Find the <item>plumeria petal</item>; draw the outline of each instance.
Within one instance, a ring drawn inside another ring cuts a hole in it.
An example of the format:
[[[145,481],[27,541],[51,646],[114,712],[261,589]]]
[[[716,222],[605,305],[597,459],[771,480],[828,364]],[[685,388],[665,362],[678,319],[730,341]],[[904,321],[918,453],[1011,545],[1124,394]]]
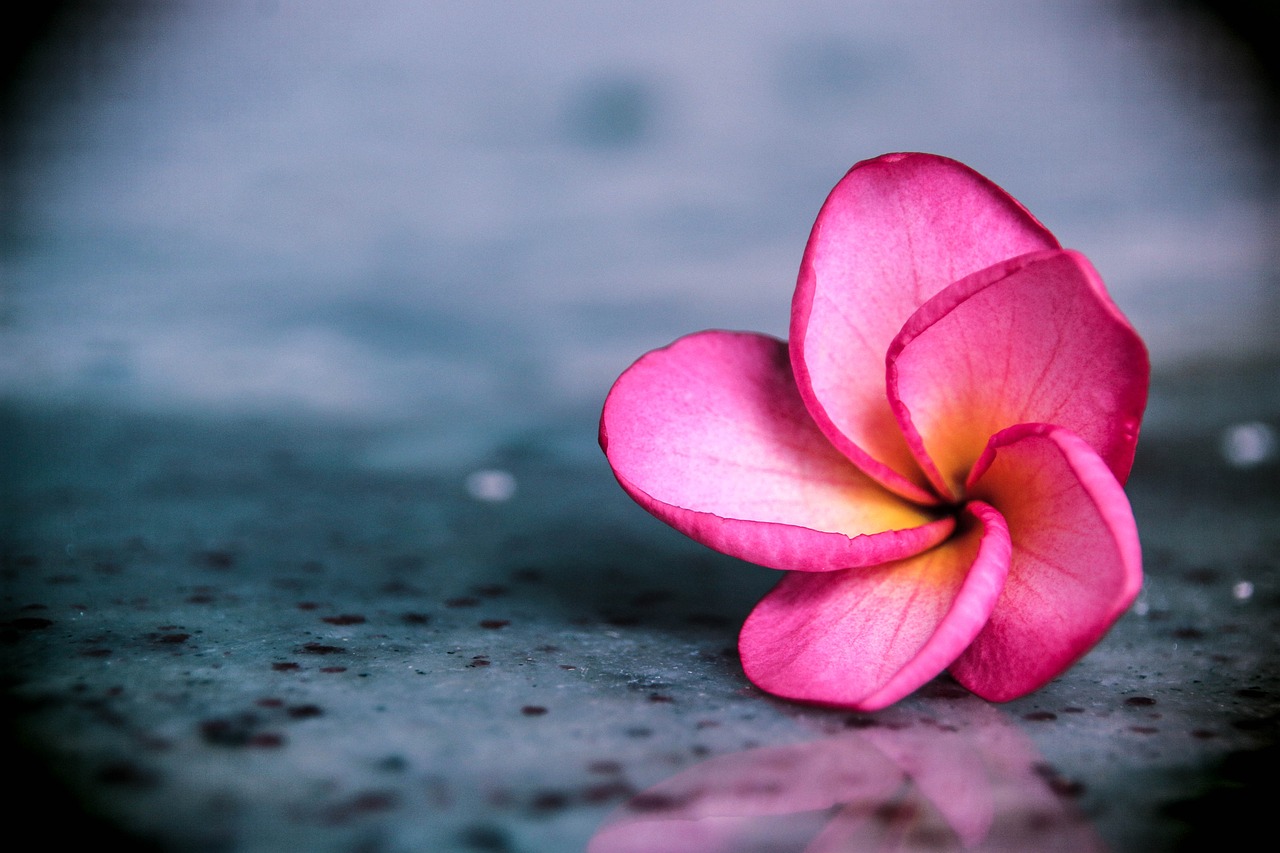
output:
[[[1051,423],[1073,430],[1095,448],[1122,483],[1129,473],[1148,390],[1149,361],[1142,341],[1110,299],[1098,275],[1084,256],[1072,251],[1052,250],[1030,254],[989,267],[939,292],[910,317],[887,351],[888,396],[917,459],[942,495],[956,497],[991,436],[1010,425],[1036,422]]]
[[[818,216],[804,254],[792,306],[791,349],[797,380],[809,411],[832,443],[864,470],[900,494],[918,500],[932,500],[928,482],[915,464],[885,398],[884,359],[888,345],[914,311],[947,285],[1001,261],[1033,251],[1059,247],[1053,236],[1013,198],[965,165],[931,154],[892,154],[857,164],[832,191]]]
[[[977,498],[998,505],[1007,523],[1014,553],[1006,582],[987,625],[951,667],[952,674],[969,689],[990,701],[1005,701],[1035,690],[1063,671],[1094,645],[1137,596],[1142,578],[1139,540],[1127,497],[1106,464],[1082,438],[1060,427],[1024,423],[997,434],[975,467],[968,489]]]
[[[648,511],[689,536],[722,552],[770,567],[806,571],[827,571],[879,563],[921,552],[947,537],[955,522],[915,506],[885,491],[833,448],[809,418],[793,381],[785,343],[763,335],[714,331],[692,335],[642,357],[617,380],[606,401],[600,427],[600,441],[622,487]]]
[[[914,557],[884,565],[829,574],[788,574],[753,610],[742,629],[738,645],[747,677],[763,690],[788,698],[866,710],[880,709],[904,697],[945,669],[983,628],[1000,593],[1009,564],[1009,534],[999,513],[985,503],[973,502],[966,507],[966,521],[944,545]]]

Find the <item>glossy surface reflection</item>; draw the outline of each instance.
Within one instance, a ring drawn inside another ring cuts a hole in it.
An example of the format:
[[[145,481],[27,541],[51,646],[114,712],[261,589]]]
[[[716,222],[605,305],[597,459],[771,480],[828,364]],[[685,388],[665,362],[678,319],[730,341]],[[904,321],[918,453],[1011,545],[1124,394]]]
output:
[[[849,717],[844,732],[797,744],[751,749],[707,760],[634,796],[605,822],[589,844],[590,853],[746,851],[855,851],[978,850],[1097,851],[1105,846],[1071,799],[1072,787],[1053,770],[1026,735],[1002,712],[954,686],[939,689],[957,694],[944,704],[914,700],[878,715]]]

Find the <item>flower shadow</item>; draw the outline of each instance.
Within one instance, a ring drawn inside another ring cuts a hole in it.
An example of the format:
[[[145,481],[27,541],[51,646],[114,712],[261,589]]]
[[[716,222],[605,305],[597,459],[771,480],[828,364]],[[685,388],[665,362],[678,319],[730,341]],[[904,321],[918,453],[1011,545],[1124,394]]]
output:
[[[996,851],[1101,851],[1106,847],[1071,799],[1079,791],[1047,764],[1031,742],[1003,713],[974,696],[946,701],[943,713],[932,703],[924,715],[913,702],[881,714],[849,717],[846,730],[817,740],[747,750],[709,759],[636,795],[607,818],[590,841],[587,853],[635,853],[658,850],[674,853],[751,853],[755,851],[906,851],[973,850]]]

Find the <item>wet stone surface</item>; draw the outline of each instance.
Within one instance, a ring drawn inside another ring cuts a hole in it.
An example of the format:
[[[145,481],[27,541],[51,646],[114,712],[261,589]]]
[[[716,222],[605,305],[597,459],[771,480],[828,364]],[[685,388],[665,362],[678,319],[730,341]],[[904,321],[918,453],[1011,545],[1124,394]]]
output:
[[[1238,372],[1249,407],[1235,407],[1195,377],[1164,383],[1129,489],[1144,542],[1147,581],[1139,601],[1095,651],[1041,692],[1001,706],[984,704],[944,677],[881,714],[853,714],[774,701],[745,682],[734,650],[737,625],[777,575],[706,551],[641,513],[617,488],[594,445],[594,412],[570,415],[536,433],[514,435],[482,462],[490,486],[477,490],[473,467],[398,474],[361,464],[371,435],[312,424],[180,422],[98,409],[8,410],[3,419],[8,461],[0,621],[6,728],[19,790],[7,796],[19,821],[38,802],[56,807],[55,840],[118,839],[139,850],[532,851],[645,849],[636,839],[664,839],[656,849],[710,849],[687,820],[718,808],[727,849],[800,849],[823,832],[866,850],[935,848],[1199,850],[1226,827],[1262,828],[1279,718],[1280,474],[1274,454],[1242,464],[1223,454],[1220,438],[1236,422],[1280,424],[1272,369]]]

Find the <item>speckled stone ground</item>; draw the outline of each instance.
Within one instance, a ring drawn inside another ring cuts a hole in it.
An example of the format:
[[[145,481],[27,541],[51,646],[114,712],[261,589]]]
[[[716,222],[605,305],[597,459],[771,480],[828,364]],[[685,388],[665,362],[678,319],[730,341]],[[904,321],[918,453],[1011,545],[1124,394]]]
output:
[[[0,632],[6,719],[17,791],[6,796],[11,830],[27,820],[52,841],[122,839],[133,849],[196,851],[566,851],[660,849],[800,849],[820,832],[858,849],[933,849],[966,842],[990,849],[1165,850],[1210,848],[1223,826],[1266,827],[1280,698],[1277,607],[1280,602],[1280,479],[1275,453],[1250,466],[1228,465],[1218,447],[1225,428],[1240,423],[1280,424],[1275,365],[1164,380],[1158,387],[1130,491],[1143,537],[1148,581],[1136,606],[1092,654],[1041,692],[999,707],[979,702],[944,678],[880,715],[849,714],[779,702],[750,687],[733,651],[737,625],[776,575],[703,550],[646,516],[619,491],[594,444],[594,412],[582,412],[505,439],[485,457],[486,476],[442,467],[410,474],[367,464],[378,434],[311,423],[190,421],[94,408],[8,407],[3,416],[7,462]],[[681,823],[710,802],[729,819]],[[33,819],[37,802],[58,817]]]

